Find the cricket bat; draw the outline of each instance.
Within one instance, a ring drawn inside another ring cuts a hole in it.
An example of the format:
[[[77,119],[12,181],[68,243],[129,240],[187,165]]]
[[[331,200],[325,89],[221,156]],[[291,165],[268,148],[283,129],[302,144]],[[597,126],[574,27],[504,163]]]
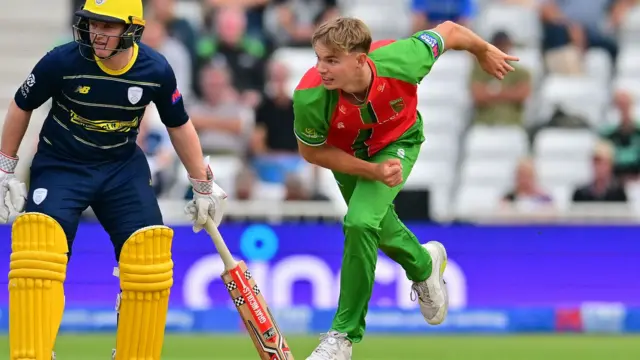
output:
[[[258,286],[252,276],[244,261],[235,261],[218,229],[210,218],[205,225],[205,229],[210,236],[223,262],[225,268],[221,277],[243,321],[256,348],[261,360],[295,360],[286,341],[270,311]]]

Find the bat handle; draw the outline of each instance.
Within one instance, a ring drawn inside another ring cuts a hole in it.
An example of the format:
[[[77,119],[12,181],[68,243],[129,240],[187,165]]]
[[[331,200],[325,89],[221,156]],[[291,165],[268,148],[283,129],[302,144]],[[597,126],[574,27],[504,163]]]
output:
[[[210,236],[219,254],[224,265],[226,270],[229,270],[237,266],[237,263],[233,257],[219,231],[217,227],[211,218],[208,218],[206,223],[204,227],[207,232]]]

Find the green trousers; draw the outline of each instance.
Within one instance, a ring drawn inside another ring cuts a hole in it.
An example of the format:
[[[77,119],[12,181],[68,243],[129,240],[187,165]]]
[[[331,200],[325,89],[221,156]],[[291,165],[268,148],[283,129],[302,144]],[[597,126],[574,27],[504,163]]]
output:
[[[340,283],[340,293],[337,312],[333,321],[332,330],[347,334],[348,339],[355,343],[361,342],[365,329],[365,319],[374,283],[375,271],[379,249],[390,258],[403,267],[409,280],[414,281],[423,281],[431,275],[431,257],[415,236],[399,219],[394,209],[393,201],[404,184],[391,188],[383,183],[341,173],[334,173],[343,196],[348,205],[343,227],[345,242]],[[373,156],[369,161],[380,162],[393,158],[400,159],[403,166],[403,181],[407,179],[418,156],[421,144],[414,141],[399,141],[390,145]]]

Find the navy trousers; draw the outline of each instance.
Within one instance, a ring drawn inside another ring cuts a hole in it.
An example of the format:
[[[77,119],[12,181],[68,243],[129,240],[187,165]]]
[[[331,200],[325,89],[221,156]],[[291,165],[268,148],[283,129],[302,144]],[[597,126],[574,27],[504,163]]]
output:
[[[75,162],[58,157],[53,153],[39,150],[35,156],[31,166],[28,197],[26,207],[26,212],[39,212],[50,216],[59,222],[65,232],[69,246],[70,255],[82,212],[91,206],[99,221],[109,235],[114,247],[116,261],[118,261],[122,247],[131,234],[143,227],[164,224],[151,181],[150,171],[145,155],[138,147],[131,157],[122,160],[92,164]]]

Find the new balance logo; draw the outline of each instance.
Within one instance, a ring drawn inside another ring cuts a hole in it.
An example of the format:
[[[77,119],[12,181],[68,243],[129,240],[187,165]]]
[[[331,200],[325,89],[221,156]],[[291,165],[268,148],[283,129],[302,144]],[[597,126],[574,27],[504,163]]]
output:
[[[78,88],[74,91],[77,93],[84,94],[88,94],[90,90],[90,87],[88,86],[78,86]]]

